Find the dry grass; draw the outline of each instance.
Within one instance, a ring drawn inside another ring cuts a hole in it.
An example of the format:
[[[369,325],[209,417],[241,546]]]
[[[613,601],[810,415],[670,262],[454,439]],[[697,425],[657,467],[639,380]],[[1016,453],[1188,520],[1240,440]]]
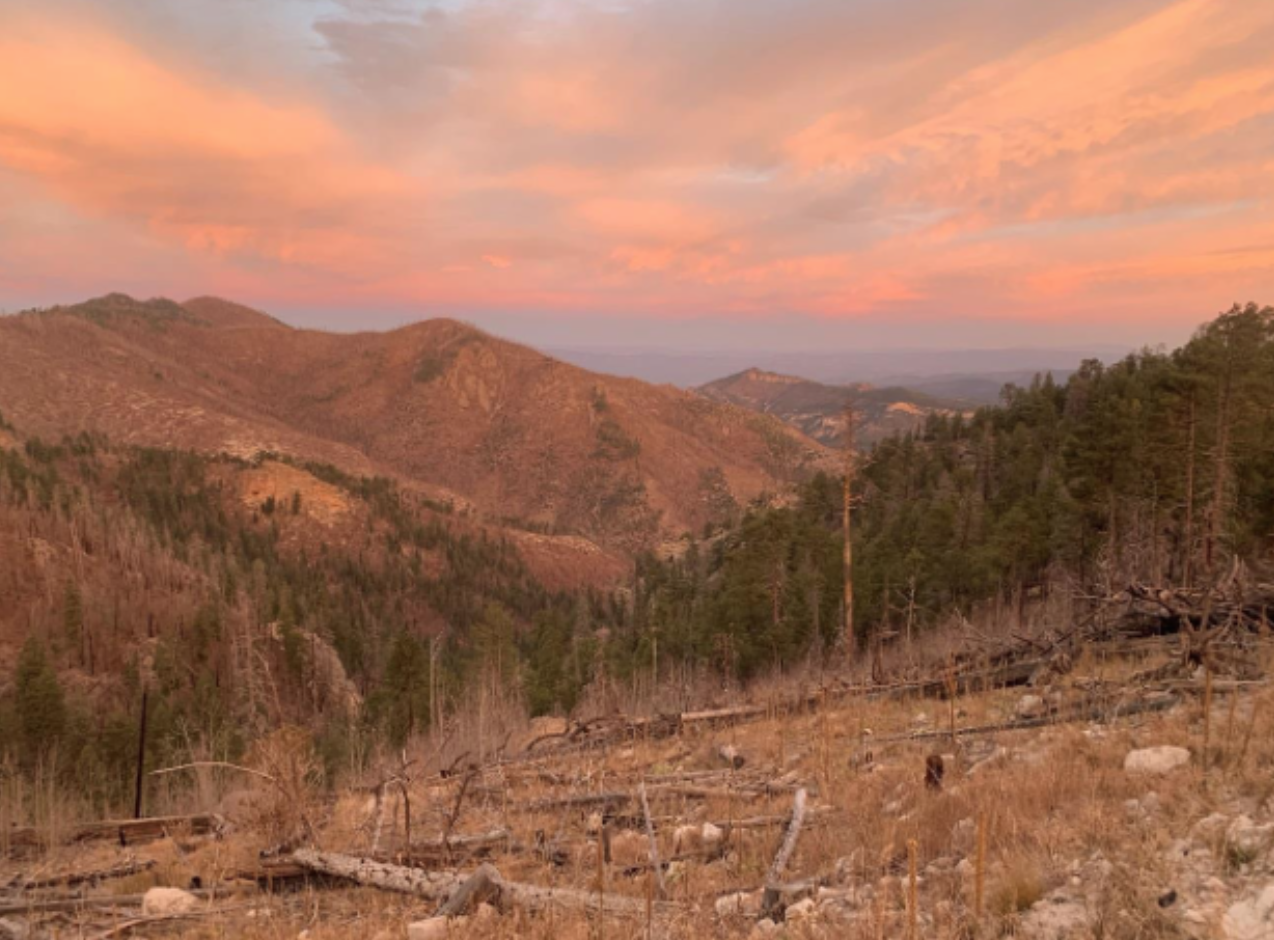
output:
[[[1216,810],[1267,819],[1274,814],[1274,690],[1238,696],[1218,695],[1211,722],[1211,764],[1206,787],[1199,761],[1162,779],[1131,778],[1121,767],[1128,749],[1162,743],[1201,749],[1203,722],[1198,702],[1104,726],[1061,726],[960,741],[872,743],[915,728],[947,728],[948,708],[938,701],[847,701],[823,713],[794,712],[749,725],[501,766],[472,781],[453,831],[472,834],[507,827],[523,845],[533,845],[538,833],[567,852],[566,865],[551,867],[530,851],[495,858],[505,878],[596,892],[599,886],[596,835],[588,829],[589,807],[525,812],[528,801],[632,789],[644,776],[659,825],[661,856],[672,854],[672,832],[679,823],[787,813],[792,792],[744,793],[729,784],[761,778],[808,786],[812,803],[836,811],[804,831],[786,877],[821,877],[854,916],[848,921],[815,920],[788,924],[786,937],[896,938],[907,935],[910,847],[913,843],[918,879],[917,936],[932,940],[963,940],[1014,932],[1035,903],[1077,880],[1094,858],[1118,861],[1108,878],[1097,878],[1089,935],[1094,939],[1180,937],[1178,913],[1155,903],[1174,875],[1164,853],[1198,821]],[[267,819],[224,842],[173,838],[138,850],[160,862],[154,871],[111,887],[122,894],[156,884],[186,884],[196,874],[208,884],[253,865],[256,850],[300,826],[303,813],[314,820],[324,848],[358,852],[369,846],[369,796],[355,791],[328,802],[314,796],[311,758],[286,733],[261,745],[254,764],[279,779]],[[431,905],[366,889],[311,890],[252,899],[248,907],[183,927],[194,937],[294,938],[403,937],[407,921],[430,914]],[[673,937],[743,938],[752,931],[752,919],[717,918],[713,901],[724,893],[760,888],[782,833],[780,827],[734,831],[728,854],[720,862],[682,862],[667,876],[669,897],[685,908],[670,927]],[[466,715],[462,728],[414,743],[410,753],[424,767],[445,766],[466,751],[491,756],[526,727],[508,704],[493,700]],[[456,937],[621,938],[646,937],[646,924],[609,919],[602,926],[579,917],[530,918],[511,912],[493,922],[456,927]],[[445,828],[459,784],[420,772],[410,786],[415,840],[436,839]],[[53,793],[2,785],[0,819],[41,818],[53,843],[75,811]],[[1020,692],[992,690],[964,697],[955,704],[960,724],[980,724],[1008,718]],[[47,868],[118,857],[120,849],[101,847],[55,850],[37,864]],[[618,860],[603,872],[605,894],[645,898],[648,877],[624,877]],[[670,794],[654,777],[712,771],[722,776],[682,783],[714,791],[706,798]],[[380,847],[394,851],[401,845],[402,801],[388,798]],[[1238,879],[1256,861],[1217,844],[1218,878]],[[1079,664],[1073,677],[1121,676],[1145,664],[1091,661]],[[935,751],[946,754],[947,776],[941,793],[925,790],[924,758]],[[985,902],[980,925],[975,906],[978,820],[985,824]],[[737,745],[749,762],[731,777],[714,754],[716,744]],[[1154,808],[1141,816],[1135,809],[1153,788]],[[991,747],[1004,749],[998,758],[979,760]],[[760,693],[778,699],[778,684]]]

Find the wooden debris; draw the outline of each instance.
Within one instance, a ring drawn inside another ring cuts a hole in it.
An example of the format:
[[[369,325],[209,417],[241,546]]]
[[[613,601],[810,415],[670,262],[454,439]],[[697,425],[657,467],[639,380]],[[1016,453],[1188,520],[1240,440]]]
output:
[[[795,849],[804,821],[806,809],[806,791],[802,788],[796,792],[787,832],[768,871],[762,903],[763,914],[770,912],[778,902],[781,895],[778,886],[782,875]]]
[[[436,901],[446,900],[463,884],[467,876],[451,871],[426,871],[385,864],[351,856],[306,849],[294,853],[293,859],[308,870],[368,886]],[[635,917],[645,916],[646,905],[643,900],[614,895],[600,896],[596,893],[574,889],[554,888],[504,880],[493,867],[489,867],[489,880],[497,887],[502,904],[535,913],[556,909],[565,911]],[[670,902],[660,902],[653,907],[656,915],[665,916],[677,909]]]
[[[649,862],[656,874],[659,898],[666,897],[666,888],[663,875],[663,868],[660,862],[657,839],[651,817],[644,782],[639,787],[640,800],[649,844]]]
[[[123,862],[102,868],[71,871],[39,878],[24,880],[20,877],[9,883],[9,887],[22,891],[31,891],[61,886],[72,887],[84,884],[92,885],[103,881],[131,876],[155,868],[157,863],[153,860],[142,861],[130,859]]]
[[[178,831],[199,836],[217,832],[221,822],[219,817],[213,814],[197,814],[185,816],[154,817],[135,820],[112,820],[78,825],[64,841],[69,844],[96,841],[115,841],[122,846],[139,844],[165,838]],[[11,851],[38,848],[44,844],[39,831],[30,827],[11,828],[4,836]]]

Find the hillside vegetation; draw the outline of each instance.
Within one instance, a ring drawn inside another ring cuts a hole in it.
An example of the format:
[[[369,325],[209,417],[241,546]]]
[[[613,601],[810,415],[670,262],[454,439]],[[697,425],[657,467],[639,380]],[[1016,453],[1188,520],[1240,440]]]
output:
[[[964,414],[933,414],[914,432],[886,439],[861,460],[855,483],[855,628],[862,638],[903,634],[992,604],[1020,620],[1027,605],[1056,593],[1103,597],[1136,579],[1153,584],[1204,584],[1237,557],[1261,563],[1274,543],[1274,310],[1251,305],[1235,308],[1201,328],[1188,344],[1173,352],[1146,350],[1111,366],[1087,361],[1065,385],[1038,378],[1029,388],[1006,387],[1002,405]],[[822,475],[801,487],[793,504],[752,507],[738,526],[692,544],[678,557],[644,557],[638,620],[667,652],[713,659],[744,677],[797,659],[820,637],[824,651],[839,631],[841,483]]]

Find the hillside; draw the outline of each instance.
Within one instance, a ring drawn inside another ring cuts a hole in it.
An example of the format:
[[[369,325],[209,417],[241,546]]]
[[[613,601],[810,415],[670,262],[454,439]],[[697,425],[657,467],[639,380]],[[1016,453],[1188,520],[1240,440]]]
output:
[[[392,473],[438,499],[535,530],[579,534],[628,550],[729,517],[736,506],[800,478],[824,458],[819,447],[775,420],[668,387],[597,375],[450,320],[427,321],[386,333],[336,334],[293,329],[261,313],[208,297],[181,304],[113,295],[76,305],[0,319],[0,408],[29,433],[52,437],[89,430],[126,442],[250,456],[264,451],[329,462],[352,473]]]
[[[129,764],[112,751],[112,733],[131,720],[142,686],[157,696],[152,731],[155,755],[175,753],[193,726],[211,747],[238,754],[259,734],[282,725],[302,726],[337,748],[353,722],[364,745],[401,738],[459,700],[497,651],[512,665],[550,623],[576,623],[582,641],[617,621],[610,595],[589,585],[619,581],[629,567],[624,560],[564,538],[515,533],[475,523],[384,478],[354,477],[326,464],[206,456],[190,451],[117,445],[88,433],[53,444],[27,437],[0,416],[0,730],[1,750],[29,768],[54,746],[87,762],[61,770],[91,798],[114,799],[126,785]],[[51,677],[50,703],[32,710],[26,684],[32,675]],[[541,672],[532,661],[519,674],[534,687]]]
[[[712,400],[740,406],[778,418],[810,437],[830,447],[840,447],[844,432],[844,411],[847,404],[854,403],[857,415],[856,441],[860,448],[867,448],[891,436],[917,430],[929,416],[954,414],[960,405],[902,387],[875,388],[869,385],[828,385],[801,378],[752,369],[744,371],[701,386],[699,392]]]

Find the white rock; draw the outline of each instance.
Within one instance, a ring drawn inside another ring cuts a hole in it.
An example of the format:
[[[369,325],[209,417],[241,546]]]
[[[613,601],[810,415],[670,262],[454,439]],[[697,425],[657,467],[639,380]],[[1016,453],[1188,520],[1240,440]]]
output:
[[[553,735],[564,735],[568,729],[568,723],[565,718],[550,716],[541,716],[530,720],[529,733],[532,738]]]
[[[1226,844],[1232,851],[1236,850],[1249,860],[1254,860],[1269,850],[1274,843],[1274,824],[1258,825],[1245,815],[1236,818],[1226,831]]]
[[[490,921],[499,917],[499,912],[494,906],[486,902],[482,902],[477,906],[474,916],[477,921]]]
[[[1220,813],[1213,813],[1197,822],[1191,829],[1191,836],[1195,841],[1203,843],[1214,843],[1218,841],[1230,824],[1230,818]]]
[[[601,813],[594,812],[588,816],[586,820],[585,829],[588,834],[595,834],[601,831],[604,821]]]
[[[1085,936],[1089,920],[1088,908],[1083,900],[1061,892],[1055,892],[1034,905],[1022,918],[1018,935],[1036,940],[1070,940],[1074,937]]]
[[[166,916],[187,913],[193,910],[198,903],[198,899],[193,894],[180,889],[168,887],[156,887],[148,890],[143,897],[142,912],[144,916]]]
[[[1259,894],[1233,904],[1226,912],[1222,920],[1222,936],[1227,940],[1269,940],[1274,937],[1274,882],[1264,888]]]
[[[716,826],[710,822],[705,822],[702,827],[701,833],[702,843],[705,848],[712,848],[720,845],[724,837],[724,830]]]
[[[796,922],[807,919],[814,916],[817,912],[817,906],[815,901],[811,898],[806,898],[786,907],[785,917],[787,921]]]
[[[779,932],[778,925],[772,920],[768,918],[764,918],[756,923],[751,932],[750,937],[757,939],[773,936]]]
[[[1124,770],[1131,774],[1160,775],[1168,773],[1190,762],[1190,752],[1184,748],[1165,745],[1130,751],[1125,759]]]
[[[673,854],[678,855],[694,851],[698,848],[703,835],[700,829],[692,825],[684,825],[676,828],[674,832],[673,847]]]
[[[715,903],[716,914],[721,917],[740,916],[756,916],[760,914],[762,900],[761,891],[754,892],[737,892],[719,897]]]
[[[1015,707],[1015,716],[1020,719],[1029,719],[1041,717],[1047,712],[1048,707],[1043,697],[1027,694],[1020,699]]]
[[[445,917],[433,917],[425,920],[415,922],[408,925],[408,940],[447,940],[452,926],[461,927],[467,922],[466,917],[449,918]]]

